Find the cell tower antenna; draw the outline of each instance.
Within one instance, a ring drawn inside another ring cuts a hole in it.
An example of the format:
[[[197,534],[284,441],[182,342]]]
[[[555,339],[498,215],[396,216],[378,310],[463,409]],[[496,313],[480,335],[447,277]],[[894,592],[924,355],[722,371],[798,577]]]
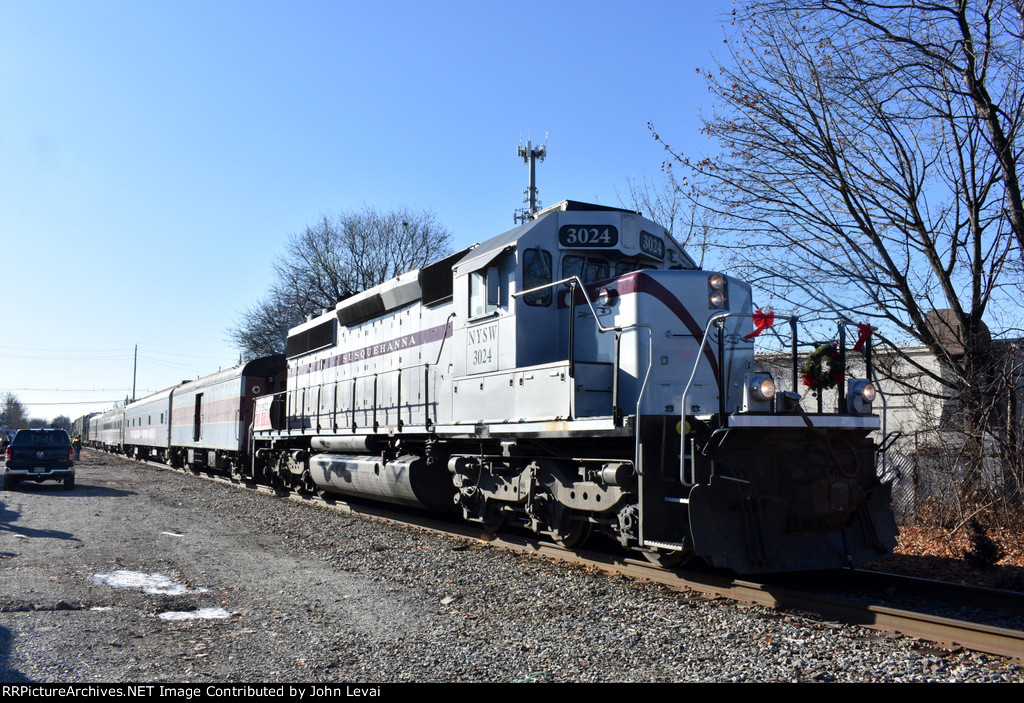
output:
[[[534,148],[529,138],[525,147],[520,143],[517,153],[529,167],[529,181],[528,188],[522,192],[527,196],[523,202],[528,204],[528,208],[517,210],[514,216],[514,222],[526,222],[533,219],[539,208],[540,203],[537,197],[538,190],[536,186],[536,161],[543,161],[546,155],[547,143],[547,135],[545,135],[545,144]]]

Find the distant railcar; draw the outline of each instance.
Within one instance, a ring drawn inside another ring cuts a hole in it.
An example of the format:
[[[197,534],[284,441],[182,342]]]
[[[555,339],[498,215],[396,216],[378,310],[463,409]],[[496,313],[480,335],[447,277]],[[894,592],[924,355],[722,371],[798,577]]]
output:
[[[170,463],[198,470],[204,468],[231,472],[238,477],[248,472],[250,441],[254,400],[257,396],[275,392],[284,381],[285,360],[283,356],[271,356],[258,359],[175,387],[172,396],[170,439]]]
[[[120,408],[77,420],[87,427],[85,441],[87,445],[125,454],[134,458],[160,461],[176,466],[199,470],[205,468],[228,471],[240,477],[250,465],[250,433],[255,396],[276,390],[275,384],[284,384],[285,357],[278,355],[254,360],[194,381],[188,381],[153,394]]]
[[[72,437],[77,437],[81,439],[83,443],[87,443],[91,432],[90,430],[91,420],[100,413],[92,413],[74,420],[72,427]]]

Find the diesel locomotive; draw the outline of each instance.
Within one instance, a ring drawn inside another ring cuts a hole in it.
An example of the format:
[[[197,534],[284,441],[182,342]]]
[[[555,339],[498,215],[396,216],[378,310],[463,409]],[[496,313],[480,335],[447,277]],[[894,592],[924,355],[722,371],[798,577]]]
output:
[[[777,393],[776,380],[754,360],[763,318],[755,325],[751,287],[735,277],[701,269],[663,227],[629,210],[564,200],[504,234],[339,302],[289,331],[285,356],[263,359],[167,390],[86,422],[89,442],[181,466],[218,470],[281,488],[349,495],[457,514],[489,531],[523,527],[567,546],[579,546],[597,532],[664,565],[696,557],[740,573],[832,568],[874,561],[890,553],[896,542],[889,487],[875,471],[880,418],[869,379],[842,378],[833,411],[798,397],[796,324],[792,324],[792,391]]]

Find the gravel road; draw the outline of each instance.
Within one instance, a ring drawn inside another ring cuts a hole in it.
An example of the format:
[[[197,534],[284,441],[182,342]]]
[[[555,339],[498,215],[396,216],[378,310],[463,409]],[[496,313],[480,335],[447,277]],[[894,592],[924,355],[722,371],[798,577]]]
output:
[[[52,484],[24,484],[0,496],[0,682],[111,683],[443,682],[1024,681],[1024,668],[980,653],[939,651],[907,639],[890,639],[863,629],[816,621],[796,615],[674,593],[662,587],[508,552],[487,545],[390,526],[375,520],[247,491],[85,450],[73,492]]]

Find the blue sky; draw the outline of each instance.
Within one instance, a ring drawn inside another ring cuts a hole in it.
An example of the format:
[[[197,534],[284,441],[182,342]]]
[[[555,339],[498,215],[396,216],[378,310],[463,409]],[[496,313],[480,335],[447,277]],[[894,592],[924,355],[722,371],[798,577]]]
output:
[[[267,289],[287,236],[329,212],[404,206],[431,210],[454,234],[455,246],[465,246],[511,229],[528,171],[515,152],[520,141],[548,142],[548,156],[537,172],[542,204],[572,199],[619,205],[631,179],[658,179],[664,152],[649,134],[649,120],[676,145],[695,152],[711,148],[698,133],[697,112],[713,107],[696,69],[707,67],[722,41],[729,0],[640,2],[205,2],[0,0],[0,284],[3,324],[0,336],[0,392],[14,391],[35,417],[76,416],[110,407],[132,391],[134,348],[138,345],[137,396],[230,366],[239,360],[225,332]]]

